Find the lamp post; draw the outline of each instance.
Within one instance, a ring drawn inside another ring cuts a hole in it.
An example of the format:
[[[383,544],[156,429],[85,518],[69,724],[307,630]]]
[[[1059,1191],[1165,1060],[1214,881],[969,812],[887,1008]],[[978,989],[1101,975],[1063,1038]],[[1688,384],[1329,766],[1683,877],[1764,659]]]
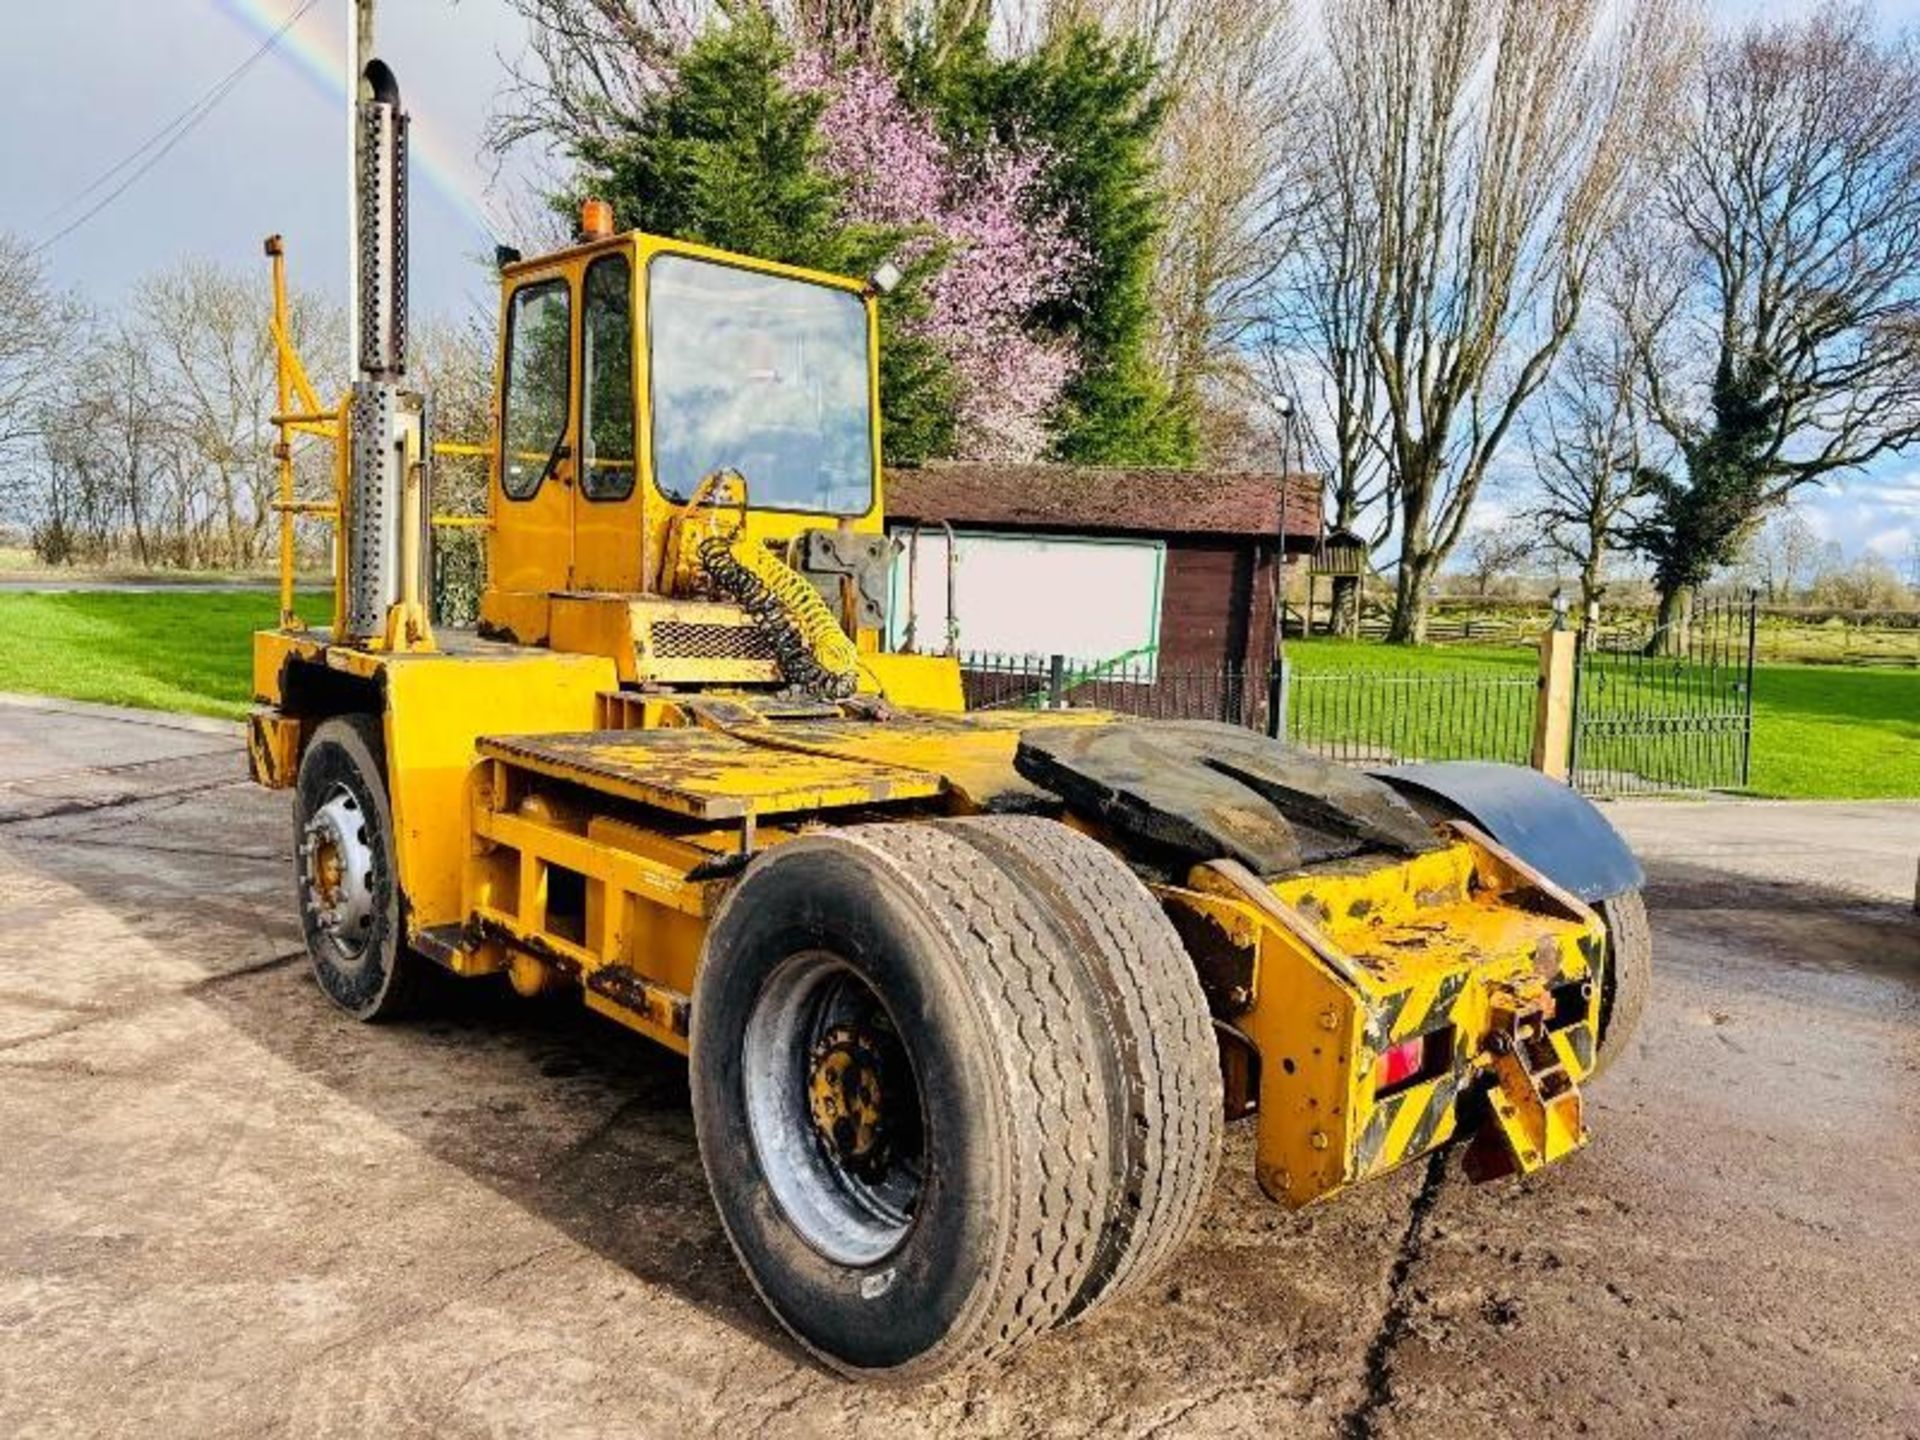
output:
[[[1284,629],[1286,526],[1291,479],[1289,462],[1295,406],[1288,395],[1275,396],[1274,407],[1280,418],[1280,489],[1270,596],[1270,611],[1273,628],[1273,643],[1267,696],[1268,714],[1267,732],[1273,738],[1285,740],[1287,732],[1288,676]]]

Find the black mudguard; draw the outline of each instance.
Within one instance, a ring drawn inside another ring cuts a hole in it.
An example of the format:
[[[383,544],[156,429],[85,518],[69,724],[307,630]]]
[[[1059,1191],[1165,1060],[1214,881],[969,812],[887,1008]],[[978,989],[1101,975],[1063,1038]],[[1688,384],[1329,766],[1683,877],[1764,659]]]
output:
[[[1404,765],[1371,772],[1425,811],[1469,821],[1559,885],[1591,905],[1642,887],[1645,873],[1625,841],[1593,803],[1568,786],[1526,767],[1482,762],[1443,762]]]
[[[1265,878],[1374,849],[1417,855],[1437,846],[1429,824],[1391,785],[1234,725],[1200,720],[1038,727],[1021,732],[1014,763],[1018,774],[1147,849],[1180,856],[1179,872],[1196,862],[1230,857]]]

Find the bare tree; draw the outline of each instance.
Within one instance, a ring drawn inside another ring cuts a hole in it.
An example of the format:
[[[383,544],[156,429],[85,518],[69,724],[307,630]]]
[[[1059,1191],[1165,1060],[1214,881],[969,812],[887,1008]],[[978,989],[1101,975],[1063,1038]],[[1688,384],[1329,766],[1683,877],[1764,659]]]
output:
[[[1810,587],[1810,597],[1818,604],[1844,610],[1902,610],[1910,604],[1910,595],[1897,570],[1887,558],[1872,550],[1866,551],[1851,561],[1845,560],[1834,545]]]
[[[1380,367],[1371,340],[1379,299],[1378,229],[1363,191],[1365,134],[1345,113],[1336,78],[1322,68],[1308,76],[1310,102],[1305,108],[1297,150],[1301,162],[1290,201],[1299,220],[1286,261],[1278,274],[1260,350],[1271,393],[1284,398],[1307,452],[1326,479],[1329,523],[1334,530],[1361,536],[1371,555],[1389,541],[1395,522],[1394,471],[1387,465],[1385,400]],[[1337,635],[1358,635],[1360,576],[1341,575],[1333,581],[1332,628]]]
[[[669,81],[673,56],[716,6],[711,0],[508,0],[526,22],[529,50],[515,69],[505,102],[490,119],[489,146],[500,153],[530,141],[546,147],[554,137],[605,136],[619,116],[636,112]]]
[[[263,558],[277,476],[272,454],[273,358],[266,325],[269,297],[263,280],[191,262],[139,281],[124,313],[63,328],[72,355],[41,389],[28,422],[37,442],[5,470],[9,510],[26,524],[36,548],[48,564],[125,558],[141,566],[247,567]],[[290,327],[323,395],[339,393],[345,321],[339,306],[296,291]],[[322,499],[333,491],[331,455],[320,441],[301,439],[294,452],[303,496]]]
[[[59,388],[62,370],[85,319],[75,302],[54,292],[36,258],[23,243],[0,233],[0,462],[34,439],[46,404]]]
[[[1769,603],[1794,603],[1822,564],[1826,543],[1807,521],[1790,506],[1775,512],[1751,534],[1743,553],[1745,571],[1756,588],[1763,590]]]
[[[1538,555],[1540,544],[1537,533],[1521,526],[1493,525],[1474,530],[1466,542],[1468,569],[1477,596],[1484,598],[1490,595],[1499,581],[1512,578]]]
[[[1646,392],[1656,418],[1678,444],[1680,464],[1655,476],[1658,504],[1633,540],[1654,564],[1664,634],[1683,636],[1692,591],[1732,557],[1756,524],[1795,491],[1909,446],[1920,436],[1920,55],[1910,39],[1884,40],[1862,9],[1828,7],[1800,23],[1753,27],[1716,44],[1680,131],[1676,156],[1659,191],[1659,209],[1678,251],[1674,262],[1649,265],[1633,315]]]
[[[1489,467],[1573,329],[1596,257],[1628,211],[1634,176],[1687,65],[1691,36],[1684,9],[1672,0],[1558,0],[1328,0],[1318,103],[1324,116],[1302,136],[1325,149],[1314,161],[1311,202],[1335,207],[1322,230],[1371,272],[1344,289],[1366,339],[1366,359],[1345,365],[1351,387],[1378,386],[1384,461],[1391,474],[1400,547],[1391,640],[1421,641],[1433,579],[1459,539]]]
[[[169,422],[185,453],[178,456],[174,476],[178,490],[171,529],[184,556],[206,562],[216,552],[225,564],[244,568],[258,560],[269,521],[276,474],[272,456],[273,354],[265,323],[271,299],[264,278],[233,273],[202,261],[189,261],[143,280],[134,291],[132,311],[140,342],[150,351],[179,400],[169,410]],[[199,536],[200,518],[220,530],[216,545]]]
[[[166,410],[146,348],[126,325],[116,323],[92,328],[81,343],[81,355],[62,384],[42,399],[33,424],[38,440],[36,463],[27,469],[32,489],[23,499],[37,551],[49,562],[102,561],[124,547],[139,564],[157,563],[162,557],[158,529],[166,509],[161,492],[167,467]]]
[[[1229,415],[1243,416],[1260,405],[1258,370],[1248,365],[1249,342],[1263,317],[1272,276],[1288,251],[1293,213],[1280,203],[1294,152],[1288,142],[1302,111],[1293,9],[1288,0],[1082,0],[1081,5],[1054,5],[1057,16],[1097,20],[1110,30],[1139,39],[1156,61],[1168,109],[1157,140],[1164,213],[1154,280],[1155,360],[1180,405],[1203,415],[1222,410],[1212,427],[1229,435],[1236,428]]]
[[[1608,556],[1625,547],[1627,522],[1648,494],[1649,427],[1639,401],[1631,345],[1621,330],[1595,325],[1574,336],[1525,429],[1533,463],[1533,500],[1522,517],[1549,554],[1576,567],[1583,614],[1600,599]]]

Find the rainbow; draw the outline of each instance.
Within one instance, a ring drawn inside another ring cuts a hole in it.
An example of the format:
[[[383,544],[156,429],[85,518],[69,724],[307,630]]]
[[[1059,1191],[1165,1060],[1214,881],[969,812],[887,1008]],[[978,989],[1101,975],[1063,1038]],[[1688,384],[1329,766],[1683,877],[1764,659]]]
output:
[[[478,237],[497,237],[502,231],[489,216],[484,199],[487,183],[478,165],[417,113],[410,126],[409,145],[413,183],[426,183]],[[334,108],[343,105],[346,38],[337,25],[345,6],[324,3],[315,6],[280,39],[273,54],[300,74]],[[213,0],[217,9],[263,41],[280,30],[297,7],[298,0]]]

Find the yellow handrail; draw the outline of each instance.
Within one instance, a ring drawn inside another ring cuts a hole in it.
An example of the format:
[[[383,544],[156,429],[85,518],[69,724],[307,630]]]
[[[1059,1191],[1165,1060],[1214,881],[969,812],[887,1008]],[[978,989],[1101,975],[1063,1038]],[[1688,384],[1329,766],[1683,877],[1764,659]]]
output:
[[[343,397],[337,408],[322,407],[291,339],[283,243],[277,234],[264,243],[272,267],[272,311],[269,328],[275,356],[276,410],[269,418],[280,434],[273,451],[278,471],[278,496],[270,507],[279,517],[279,572],[280,626],[287,629],[304,629],[305,623],[294,610],[295,522],[299,517],[321,521],[333,527],[333,635],[342,634],[345,617],[345,547],[338,531],[349,510],[349,471],[350,397]],[[291,438],[297,434],[316,436],[334,446],[334,498],[330,501],[297,500]],[[434,441],[431,448],[436,457],[492,459],[496,451],[492,443]],[[489,530],[493,523],[487,514],[434,514],[428,518],[434,528]]]

